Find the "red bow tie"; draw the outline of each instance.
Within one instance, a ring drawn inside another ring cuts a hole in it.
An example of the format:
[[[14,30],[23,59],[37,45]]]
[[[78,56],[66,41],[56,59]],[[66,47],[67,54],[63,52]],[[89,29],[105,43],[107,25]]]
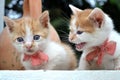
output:
[[[41,51],[36,52],[35,54],[31,55],[24,54],[24,56],[23,61],[30,60],[31,60],[31,64],[34,66],[36,66],[42,64],[44,62],[48,62],[48,56],[44,53]]]
[[[108,38],[103,44],[103,45],[96,47],[95,46],[95,50],[87,54],[89,55],[86,56],[86,59],[89,63],[91,61],[96,57],[98,57],[97,63],[98,67],[102,62],[103,57],[105,53],[107,53],[111,55],[113,55],[115,51],[116,47],[116,42],[112,41],[109,41],[108,43]]]

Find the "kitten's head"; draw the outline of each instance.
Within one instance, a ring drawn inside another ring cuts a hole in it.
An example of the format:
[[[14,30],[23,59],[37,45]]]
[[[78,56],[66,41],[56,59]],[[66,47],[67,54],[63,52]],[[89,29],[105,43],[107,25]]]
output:
[[[12,20],[7,17],[4,18],[5,20],[6,25],[8,26],[8,30],[9,30],[12,41],[17,50],[22,53],[30,54],[30,55],[35,53],[37,50],[42,49],[43,49],[43,47],[45,44],[48,38],[49,26],[49,15],[48,11],[44,11],[46,12],[43,12],[39,18],[40,19],[33,19],[29,17],[24,17],[18,20]]]
[[[89,48],[96,46],[98,46],[102,44],[108,37],[113,28],[113,24],[112,21],[101,9],[97,8],[93,9],[89,9],[81,10],[76,7],[72,5],[69,5],[73,13],[73,15],[71,17],[70,26],[69,41],[76,44],[76,49],[79,51]]]

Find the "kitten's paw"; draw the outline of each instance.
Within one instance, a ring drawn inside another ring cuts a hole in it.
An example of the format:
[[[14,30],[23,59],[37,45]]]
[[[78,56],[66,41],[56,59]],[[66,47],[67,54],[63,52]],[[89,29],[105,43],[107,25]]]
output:
[[[114,70],[120,70],[120,66],[118,66],[114,68],[116,69]]]
[[[75,70],[90,70],[89,67],[79,67]]]
[[[73,71],[77,71],[81,69],[77,68]]]

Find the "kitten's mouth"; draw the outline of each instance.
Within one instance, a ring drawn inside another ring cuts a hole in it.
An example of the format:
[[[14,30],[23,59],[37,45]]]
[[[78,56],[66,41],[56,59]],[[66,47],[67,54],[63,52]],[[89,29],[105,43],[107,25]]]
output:
[[[29,52],[31,53],[35,51],[31,49],[30,49],[26,51]]]
[[[30,55],[31,55],[35,54],[35,50],[31,49],[28,49],[25,53],[25,54]]]
[[[81,50],[86,44],[86,42],[82,42],[80,43],[75,45],[77,50]]]

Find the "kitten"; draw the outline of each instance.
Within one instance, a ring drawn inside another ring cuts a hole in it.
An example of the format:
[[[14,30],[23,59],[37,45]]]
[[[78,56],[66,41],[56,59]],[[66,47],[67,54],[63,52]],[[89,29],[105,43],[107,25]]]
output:
[[[7,26],[8,26],[8,31],[9,31],[12,42],[15,47],[21,54],[21,62],[25,68],[26,69],[30,69],[37,70],[35,69],[54,70],[71,70],[76,68],[76,59],[73,51],[68,45],[61,43],[54,42],[50,40],[49,33],[49,28],[51,25],[49,21],[49,15],[48,11],[46,11],[42,13],[39,19],[36,19],[36,20],[29,17],[24,17],[18,20],[12,20],[7,17],[5,17],[5,21]]]
[[[70,28],[69,40],[72,44],[73,42],[76,46],[76,49],[79,51],[83,51],[82,55],[81,56],[78,69],[82,70],[86,70],[93,69],[93,70],[98,69],[109,70],[120,69],[120,37],[119,33],[118,33],[113,29],[114,27],[112,20],[109,16],[100,9],[99,8],[91,9],[80,10],[80,9],[72,5],[69,5],[73,13],[72,17],[71,15]]]

